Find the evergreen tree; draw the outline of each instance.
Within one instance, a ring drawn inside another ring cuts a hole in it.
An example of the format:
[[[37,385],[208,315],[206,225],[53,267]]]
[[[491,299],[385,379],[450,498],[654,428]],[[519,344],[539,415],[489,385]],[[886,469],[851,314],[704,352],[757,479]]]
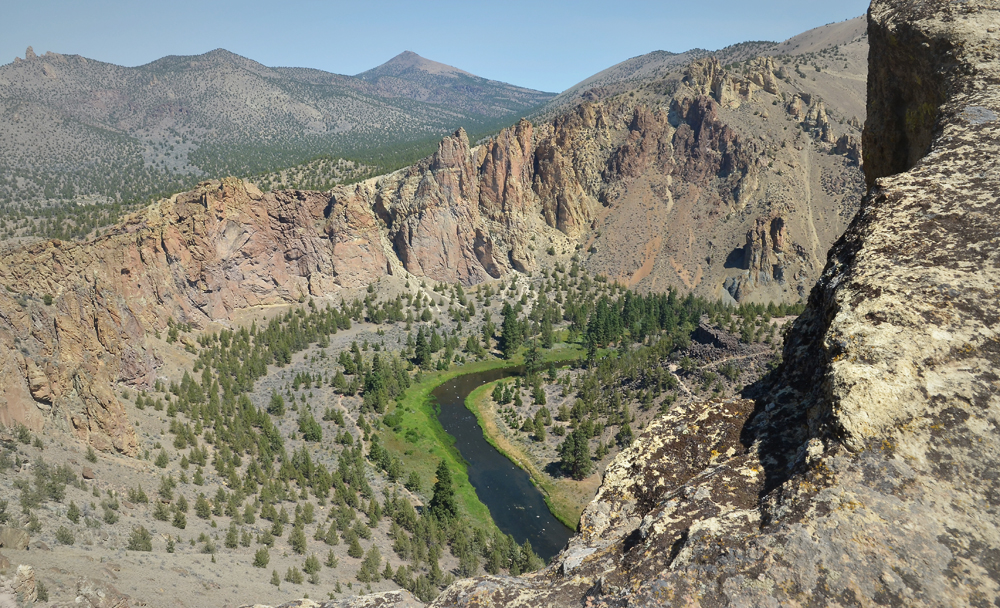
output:
[[[415,341],[414,352],[414,361],[418,366],[423,367],[429,366],[431,359],[431,352],[427,342],[423,327],[420,327]]]
[[[269,561],[269,553],[266,547],[262,547],[256,551],[253,562],[253,566],[259,568],[264,568],[268,565]]]
[[[443,346],[443,341],[441,337],[436,331],[437,330],[432,330],[429,345],[430,351],[433,353],[440,351]]]
[[[441,519],[450,519],[458,515],[458,510],[453,483],[450,471],[446,463],[443,459],[439,464],[436,472],[437,480],[433,487],[433,494],[430,503],[430,511],[435,515]]]
[[[536,343],[533,339],[524,357],[525,365],[525,373],[528,378],[530,378],[540,369],[539,366],[541,359],[541,354]]]
[[[522,324],[518,319],[516,313],[509,303],[505,303],[502,312],[504,318],[502,323],[500,336],[498,345],[505,359],[511,359],[521,345],[523,334]]]
[[[570,433],[559,447],[562,468],[574,479],[581,480],[587,477],[591,473],[592,465],[589,449],[589,435],[584,428],[579,427]]]
[[[541,335],[541,346],[547,349],[552,347],[554,343],[554,334],[552,322],[546,314],[541,323],[540,331]]]
[[[288,540],[291,547],[296,554],[304,554],[306,550],[307,542],[303,527],[301,526],[295,526],[289,536]]]
[[[359,542],[357,534],[350,534],[350,545],[348,549],[348,556],[355,558],[360,558],[365,554]]]
[[[633,432],[627,421],[621,427],[616,437],[616,440],[621,447],[628,447],[631,443],[633,439]]]
[[[285,405],[283,397],[273,390],[267,410],[269,414],[276,416],[282,416],[285,412]]]

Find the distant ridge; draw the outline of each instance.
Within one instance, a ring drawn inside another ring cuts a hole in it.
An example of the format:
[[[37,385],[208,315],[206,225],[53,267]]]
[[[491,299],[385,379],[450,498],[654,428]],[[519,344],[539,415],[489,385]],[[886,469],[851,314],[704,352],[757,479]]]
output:
[[[354,77],[307,68],[271,67],[221,48],[198,55],[170,55],[133,68],[50,52],[38,56],[29,48],[24,57],[0,67],[0,204],[37,205],[40,200],[68,200],[91,195],[113,201],[144,199],[189,188],[204,178],[231,175],[249,176],[296,165],[321,155],[379,155],[379,165],[399,165],[395,158],[461,127],[473,133],[504,127],[550,100],[554,95],[486,79],[407,51],[380,66]]]

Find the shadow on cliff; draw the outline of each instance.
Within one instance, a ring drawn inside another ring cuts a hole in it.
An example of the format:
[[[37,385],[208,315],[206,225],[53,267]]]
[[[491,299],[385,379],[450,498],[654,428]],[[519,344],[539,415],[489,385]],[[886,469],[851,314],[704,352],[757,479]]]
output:
[[[756,450],[765,475],[759,498],[764,499],[791,478],[805,471],[808,466],[806,455],[812,439],[819,439],[824,443],[815,445],[823,451],[839,442],[836,430],[830,426],[831,410],[822,390],[829,354],[824,352],[820,338],[829,324],[832,313],[825,299],[821,280],[812,290],[805,312],[794,321],[785,338],[782,363],[742,391],[741,397],[755,401],[755,409],[744,423],[739,440],[746,450]],[[844,252],[842,238],[829,253],[828,264]]]

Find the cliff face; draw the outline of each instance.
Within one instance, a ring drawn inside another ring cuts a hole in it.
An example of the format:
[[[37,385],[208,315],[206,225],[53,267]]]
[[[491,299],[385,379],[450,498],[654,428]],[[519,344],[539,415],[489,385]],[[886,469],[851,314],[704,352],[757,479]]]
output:
[[[227,318],[232,311],[250,306],[294,301],[305,295],[329,294],[339,288],[363,285],[386,273],[387,264],[376,223],[369,208],[361,212],[352,201],[333,201],[320,193],[283,192],[264,195],[252,185],[233,179],[205,183],[198,189],[161,202],[128,219],[114,234],[83,244],[53,241],[14,251],[0,259],[0,280],[7,288],[0,292],[0,349],[0,423],[18,421],[38,431],[49,415],[68,424],[73,433],[99,448],[135,454],[136,436],[110,386],[119,381],[146,387],[152,383],[157,362],[146,353],[146,335],[165,330],[169,319],[201,325],[207,320]]]
[[[609,468],[597,497],[584,513],[580,532],[547,570],[521,578],[486,577],[457,582],[434,605],[631,605],[740,606],[819,605],[989,606],[1000,596],[1000,484],[998,480],[1000,399],[1000,261],[995,193],[1000,186],[996,160],[1000,102],[992,85],[1000,78],[1000,48],[993,33],[1000,24],[1000,4],[985,0],[907,2],[875,0],[870,9],[871,74],[865,170],[872,187],[846,234],[835,245],[809,303],[786,340],[783,366],[742,400],[706,402],[659,418]],[[764,230],[748,242],[779,242]]]

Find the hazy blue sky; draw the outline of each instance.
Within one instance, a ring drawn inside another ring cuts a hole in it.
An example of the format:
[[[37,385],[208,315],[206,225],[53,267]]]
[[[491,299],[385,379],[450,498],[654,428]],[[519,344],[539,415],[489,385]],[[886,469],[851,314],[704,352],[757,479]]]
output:
[[[270,1],[162,0],[153,2],[118,0],[2,0],[0,7],[0,63],[9,63],[31,45],[38,54],[51,50],[134,67],[164,56],[198,54],[221,47],[271,66],[312,67],[343,74],[355,74],[382,63],[406,49],[485,77],[543,90],[558,92],[619,61],[655,50],[679,52],[696,47],[714,50],[744,40],[782,40],[811,28],[864,14],[867,0],[824,2],[813,0],[580,0],[575,2],[535,0],[466,1],[356,1],[274,0]]]

